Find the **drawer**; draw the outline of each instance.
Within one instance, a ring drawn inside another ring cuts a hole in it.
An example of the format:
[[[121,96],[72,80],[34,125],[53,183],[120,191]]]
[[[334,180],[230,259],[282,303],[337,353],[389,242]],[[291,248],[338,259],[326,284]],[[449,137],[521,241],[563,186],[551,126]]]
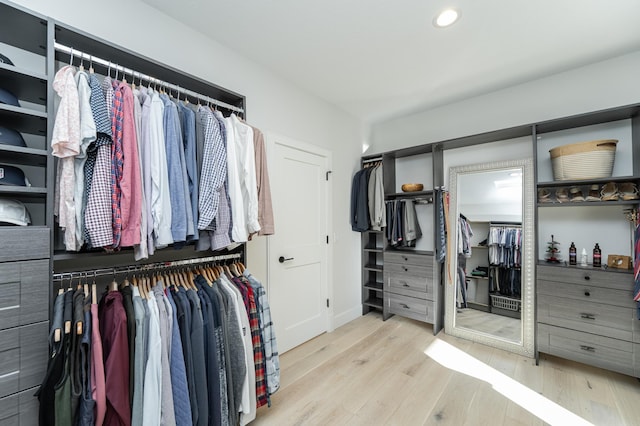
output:
[[[632,343],[608,337],[598,336],[592,334],[544,324],[539,324],[538,329],[537,341],[539,351],[584,363],[634,376],[633,360],[634,356]]]
[[[0,311],[0,330],[48,320],[49,306],[49,259],[31,261],[0,263]]]
[[[0,398],[0,426],[30,426],[38,424],[39,403],[37,397],[34,395],[38,388],[33,388],[16,394],[2,398]]]
[[[39,386],[46,371],[48,355],[48,321],[0,331],[0,398],[30,388]]]
[[[566,298],[539,295],[537,299],[538,309],[538,321],[542,323],[551,324],[567,328],[628,341],[632,341],[634,326],[633,321],[635,310],[633,309],[595,303]]]
[[[433,268],[433,264],[434,256],[430,254],[420,254],[401,252],[385,251],[383,256],[385,264],[389,262],[389,263],[393,263],[422,266],[426,267]]]
[[[425,299],[433,300],[433,280],[429,278],[419,277],[402,273],[390,273],[385,270],[384,277],[384,290],[395,293]]]
[[[629,290],[633,290],[633,275],[629,272],[612,271],[575,267],[566,267],[538,265],[536,273],[538,280],[542,280],[556,282],[562,282],[581,285],[586,284],[596,287],[602,287],[608,289]]]
[[[433,302],[406,296],[389,293],[385,293],[384,297],[389,313],[395,314],[406,317],[425,322],[432,323],[434,322]]]
[[[9,248],[9,250],[4,250],[0,251],[0,262],[50,258],[50,229],[47,227],[0,227],[0,240],[3,248]]]
[[[384,272],[394,275],[412,276],[417,278],[432,279],[433,275],[433,268],[429,267],[420,266],[407,264],[385,263],[384,266]]]
[[[575,299],[580,301],[606,304],[630,308],[634,308],[636,304],[633,300],[633,292],[631,288],[627,290],[619,290],[590,285],[588,282],[581,284],[572,284],[561,282],[555,282],[537,279],[537,290],[539,294],[551,296]]]

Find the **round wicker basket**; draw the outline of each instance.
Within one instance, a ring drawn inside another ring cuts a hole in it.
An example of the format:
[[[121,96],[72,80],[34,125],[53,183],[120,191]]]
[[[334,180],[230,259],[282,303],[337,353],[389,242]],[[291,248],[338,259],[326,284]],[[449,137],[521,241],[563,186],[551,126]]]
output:
[[[409,183],[401,185],[401,188],[403,192],[415,192],[422,191],[424,187],[423,184],[415,183]]]

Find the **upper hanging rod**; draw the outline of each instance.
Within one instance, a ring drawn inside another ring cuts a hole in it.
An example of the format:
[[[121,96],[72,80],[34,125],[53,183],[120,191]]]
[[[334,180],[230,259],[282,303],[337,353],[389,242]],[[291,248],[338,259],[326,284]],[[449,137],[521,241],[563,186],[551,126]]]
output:
[[[383,159],[382,157],[376,157],[378,158],[374,158],[362,160],[362,162],[363,164],[368,163],[380,161],[384,160]]]
[[[88,59],[91,63],[96,63],[108,69],[112,68],[121,72],[125,75],[127,74],[131,75],[133,79],[137,77],[141,80],[146,80],[151,84],[158,85],[206,102],[228,110],[244,114],[244,109],[198,93],[171,83],[167,82],[137,71],[122,66],[107,60],[95,56],[57,42],[54,45],[55,50],[71,55],[72,61],[74,56]]]
[[[96,269],[59,273],[53,273],[53,281],[62,281],[66,279],[71,280],[75,278],[92,277],[121,274],[126,273],[147,271],[155,269],[169,268],[173,267],[222,261],[224,260],[237,259],[242,257],[242,253],[236,253],[232,254],[222,255],[207,257],[190,259],[167,262],[142,264],[143,265],[132,265],[120,267]]]

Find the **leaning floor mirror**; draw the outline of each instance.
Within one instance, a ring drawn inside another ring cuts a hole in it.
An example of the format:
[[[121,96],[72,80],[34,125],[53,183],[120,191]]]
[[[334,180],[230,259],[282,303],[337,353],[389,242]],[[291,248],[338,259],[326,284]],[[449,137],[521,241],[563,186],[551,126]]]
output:
[[[534,225],[534,215],[533,160],[525,159],[454,167],[450,168],[449,184],[450,190],[450,203],[448,221],[448,267],[445,303],[445,333],[460,337],[527,356],[534,357]]]

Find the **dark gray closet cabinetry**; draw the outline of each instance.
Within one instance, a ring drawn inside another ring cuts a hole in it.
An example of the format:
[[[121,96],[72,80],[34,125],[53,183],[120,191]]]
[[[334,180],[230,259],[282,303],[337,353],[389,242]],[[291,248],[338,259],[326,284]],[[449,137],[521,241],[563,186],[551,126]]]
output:
[[[15,200],[25,205],[32,222],[27,226],[12,225],[0,226],[0,424],[30,426],[38,423],[38,401],[34,395],[45,373],[48,355],[48,330],[51,244],[52,204],[53,194],[51,185],[52,161],[48,154],[47,136],[49,127],[48,113],[52,105],[48,84],[50,48],[49,38],[50,22],[45,18],[0,1],[0,52],[14,64],[0,63],[0,88],[11,92],[18,100],[19,105],[0,103],[0,125],[18,132],[24,141],[25,147],[0,143],[0,169],[4,165],[20,168],[32,186],[0,185],[0,199]],[[8,217],[5,210],[1,217]]]

